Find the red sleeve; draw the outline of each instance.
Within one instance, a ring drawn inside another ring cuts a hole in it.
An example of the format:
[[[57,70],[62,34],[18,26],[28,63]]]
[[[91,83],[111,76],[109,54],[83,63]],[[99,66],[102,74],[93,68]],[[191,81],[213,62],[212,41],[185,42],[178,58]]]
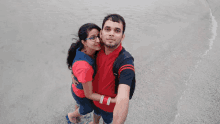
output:
[[[89,81],[92,81],[93,79],[93,75],[94,71],[92,67],[88,62],[84,61],[77,61],[73,64],[72,68],[74,76],[76,76],[76,77],[80,83],[85,83]]]

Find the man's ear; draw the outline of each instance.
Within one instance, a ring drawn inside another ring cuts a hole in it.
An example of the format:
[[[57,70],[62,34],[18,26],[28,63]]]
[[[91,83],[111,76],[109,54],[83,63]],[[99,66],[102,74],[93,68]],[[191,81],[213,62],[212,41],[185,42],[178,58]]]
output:
[[[100,44],[103,45],[102,34],[102,30],[100,30],[100,35],[99,33],[100,37]]]
[[[100,37],[102,37],[102,30],[100,30]]]
[[[125,33],[124,35],[123,33],[121,41],[123,41],[125,37]]]

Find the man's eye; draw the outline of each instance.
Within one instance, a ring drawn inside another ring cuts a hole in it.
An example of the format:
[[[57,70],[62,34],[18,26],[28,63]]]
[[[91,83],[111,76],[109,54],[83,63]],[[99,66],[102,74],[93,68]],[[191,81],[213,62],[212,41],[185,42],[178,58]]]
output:
[[[110,29],[108,28],[104,29],[107,31],[110,31]]]
[[[115,32],[120,33],[120,29],[116,29]]]

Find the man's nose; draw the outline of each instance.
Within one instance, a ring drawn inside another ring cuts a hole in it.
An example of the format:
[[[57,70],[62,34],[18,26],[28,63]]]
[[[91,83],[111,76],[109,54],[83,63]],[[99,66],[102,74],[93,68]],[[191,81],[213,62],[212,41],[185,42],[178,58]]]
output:
[[[109,33],[109,35],[113,36],[114,34],[114,30],[111,30]]]

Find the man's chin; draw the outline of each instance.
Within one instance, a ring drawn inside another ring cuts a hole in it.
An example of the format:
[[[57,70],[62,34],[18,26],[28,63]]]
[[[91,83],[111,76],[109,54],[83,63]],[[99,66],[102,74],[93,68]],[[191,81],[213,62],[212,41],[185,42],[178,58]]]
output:
[[[104,46],[105,46],[112,49],[117,47],[119,45],[115,44],[113,45],[111,44],[104,44]]]

